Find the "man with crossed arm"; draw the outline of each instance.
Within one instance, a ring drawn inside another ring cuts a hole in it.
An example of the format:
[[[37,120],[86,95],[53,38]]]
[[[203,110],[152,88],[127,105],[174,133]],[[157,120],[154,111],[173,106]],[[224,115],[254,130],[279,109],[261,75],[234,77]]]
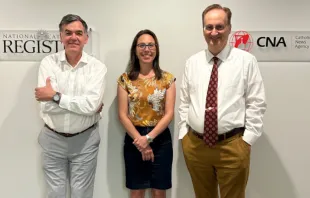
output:
[[[39,70],[38,79],[38,86],[35,90],[35,94],[36,100],[40,102],[40,114],[45,124],[38,138],[43,151],[42,153],[44,174],[47,182],[47,198],[66,198],[66,183],[68,178],[70,184],[71,198],[92,198],[97,162],[97,158],[100,141],[98,123],[101,118],[101,112],[103,105],[103,97],[105,86],[105,78],[107,71],[106,66],[98,60],[82,50],[88,39],[88,28],[86,23],[80,16],[69,14],[63,17],[59,25],[61,43],[63,43],[65,50],[49,55],[42,60]]]

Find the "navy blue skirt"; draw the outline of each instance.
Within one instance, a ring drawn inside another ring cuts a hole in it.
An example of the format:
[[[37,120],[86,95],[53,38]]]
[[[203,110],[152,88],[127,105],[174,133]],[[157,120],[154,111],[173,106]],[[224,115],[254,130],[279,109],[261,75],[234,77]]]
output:
[[[142,189],[152,188],[156,189],[165,190],[171,188],[172,184],[172,167],[173,155],[171,135],[168,127],[167,129],[157,136],[154,140],[150,145],[153,151],[154,155],[154,162],[150,161],[142,161],[142,155],[133,143],[133,139],[126,133],[124,144],[125,174],[126,172],[126,187],[133,190]],[[141,135],[145,135],[149,133],[154,127],[141,127],[135,126]]]

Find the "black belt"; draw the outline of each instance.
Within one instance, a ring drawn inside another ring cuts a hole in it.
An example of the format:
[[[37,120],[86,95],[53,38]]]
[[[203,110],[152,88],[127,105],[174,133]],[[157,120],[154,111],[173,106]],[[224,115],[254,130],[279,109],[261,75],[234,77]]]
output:
[[[218,135],[218,142],[222,141],[240,133],[243,133],[245,129],[245,127],[241,127],[239,128],[235,128],[230,131],[227,132],[223,134]],[[191,128],[190,127],[190,132],[191,130],[193,134],[197,137],[201,139],[203,139],[203,134],[201,133],[199,133],[195,131]]]
[[[67,137],[72,137],[82,133],[88,130],[96,125],[97,124],[94,124],[86,129],[82,131],[77,133],[73,133],[73,134],[71,133],[67,133],[59,132],[51,128],[46,124],[44,126],[50,130],[62,136]]]

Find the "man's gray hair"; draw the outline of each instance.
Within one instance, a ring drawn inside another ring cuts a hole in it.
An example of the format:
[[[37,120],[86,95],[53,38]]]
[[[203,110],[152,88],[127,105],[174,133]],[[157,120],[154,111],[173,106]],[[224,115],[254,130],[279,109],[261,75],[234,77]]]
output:
[[[84,28],[84,30],[87,34],[88,30],[88,28],[87,24],[80,16],[72,14],[68,14],[64,16],[61,21],[59,25],[59,30],[61,33],[63,25],[66,25],[76,21],[80,21],[82,24]]]

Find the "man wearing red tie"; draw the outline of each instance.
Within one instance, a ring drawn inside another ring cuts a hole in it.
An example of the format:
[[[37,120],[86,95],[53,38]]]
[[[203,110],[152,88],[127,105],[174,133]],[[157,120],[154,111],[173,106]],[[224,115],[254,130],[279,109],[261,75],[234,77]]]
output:
[[[182,145],[185,159],[192,181],[196,198],[218,198],[218,185],[220,189],[221,198],[244,198],[249,172],[251,147],[261,135],[263,127],[263,116],[266,110],[265,92],[263,83],[256,58],[248,52],[229,46],[227,42],[231,29],[231,13],[230,9],[217,4],[212,4],[202,12],[203,33],[209,48],[193,55],[187,60],[182,80],[180,92],[181,103],[179,109],[180,118],[179,127],[179,137],[182,141]]]

